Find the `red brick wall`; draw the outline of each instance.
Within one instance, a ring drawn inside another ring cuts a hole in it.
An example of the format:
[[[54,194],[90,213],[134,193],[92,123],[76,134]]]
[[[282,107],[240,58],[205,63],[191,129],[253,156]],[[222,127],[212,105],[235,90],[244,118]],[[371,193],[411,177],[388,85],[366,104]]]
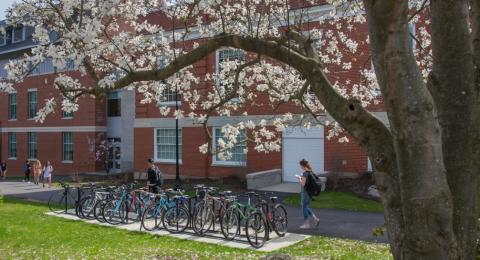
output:
[[[329,140],[325,138],[325,162],[325,171],[344,172],[362,172],[367,170],[368,157],[364,149],[360,146],[349,136],[350,141],[347,143],[339,143],[337,138],[333,138]]]
[[[95,140],[100,138],[101,133],[87,132],[73,132],[73,139],[74,143],[73,148],[74,152],[73,163],[63,163],[62,160],[63,153],[62,132],[37,132],[37,140],[38,158],[44,165],[48,159],[53,165],[55,174],[77,173],[98,171],[103,169],[98,163],[95,158]],[[23,175],[22,166],[27,158],[27,132],[16,133],[17,141],[17,156],[16,160],[7,159],[8,153],[8,141],[3,142],[2,149],[3,160],[7,162],[8,168],[9,176],[19,176]],[[2,133],[2,140],[8,140],[8,133]]]
[[[207,140],[202,128],[198,127],[184,127],[182,130],[182,163],[180,167],[180,172],[182,176],[196,176],[216,178],[232,176],[243,177],[248,173],[277,168],[281,168],[281,152],[275,152],[267,154],[254,151],[252,143],[248,145],[249,151],[247,155],[247,165],[243,167],[222,166],[212,165],[212,156],[202,154],[199,150],[199,146],[207,142]],[[145,172],[147,166],[147,159],[154,156],[154,128],[135,128],[135,135],[134,165],[135,171]],[[158,163],[158,165],[166,174],[175,174],[175,164],[169,163]]]

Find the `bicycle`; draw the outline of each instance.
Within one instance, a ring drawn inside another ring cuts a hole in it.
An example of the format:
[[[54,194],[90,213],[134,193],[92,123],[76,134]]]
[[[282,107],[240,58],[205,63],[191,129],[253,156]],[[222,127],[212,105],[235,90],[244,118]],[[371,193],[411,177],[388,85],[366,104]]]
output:
[[[182,232],[189,226],[191,217],[189,207],[187,206],[190,199],[191,198],[187,195],[180,194],[182,195],[173,196],[172,200],[173,206],[168,208],[165,212],[162,217],[162,223],[163,227],[171,233],[178,233]]]
[[[285,207],[280,203],[276,203],[277,197],[270,197],[270,204],[265,200],[261,199],[256,206],[256,211],[249,216],[246,225],[246,233],[247,239],[251,246],[255,248],[259,248],[263,246],[266,241],[270,239],[270,234],[273,230],[278,236],[282,237],[287,233],[288,222],[287,213]]]
[[[173,189],[169,189],[159,194],[154,195],[153,203],[144,211],[141,218],[140,230],[143,226],[143,228],[148,231],[152,231],[158,228],[161,221],[166,210],[171,207],[175,207],[175,204],[169,200],[169,193],[173,193]]]
[[[240,230],[242,223],[246,223],[246,219],[247,220],[251,213],[255,211],[255,207],[251,203],[252,198],[255,194],[255,192],[247,192],[247,193],[240,195],[227,198],[228,205],[225,213],[222,217],[220,223],[222,233],[227,240],[232,240],[241,233]],[[240,203],[238,198],[245,196],[249,197],[246,204]]]
[[[212,195],[216,188],[212,187],[196,186],[197,192],[197,197],[201,198],[201,201],[196,204],[195,207],[193,217],[193,229],[195,233],[202,236],[213,227],[213,231],[215,231],[215,223],[220,221],[221,217],[225,212],[225,197],[231,195],[231,191],[227,191],[218,193],[218,197]]]
[[[68,213],[69,210],[76,209],[76,215],[77,213],[78,194],[76,195],[73,193],[71,188],[69,184],[61,182],[59,182],[61,186],[63,189],[51,195],[48,201],[48,206],[51,212],[60,213],[59,208],[64,208],[65,209],[64,213]]]

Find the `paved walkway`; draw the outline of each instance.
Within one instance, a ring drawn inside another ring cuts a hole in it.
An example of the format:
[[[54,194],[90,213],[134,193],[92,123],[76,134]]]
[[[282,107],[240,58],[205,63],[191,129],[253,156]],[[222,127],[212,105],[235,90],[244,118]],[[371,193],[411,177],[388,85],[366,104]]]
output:
[[[303,222],[303,218],[301,209],[297,207],[287,206],[287,210],[289,223],[289,232],[298,234],[317,235],[346,238],[360,240],[375,242],[387,242],[387,237],[383,236],[379,237],[373,236],[373,229],[383,225],[384,221],[383,214],[379,213],[372,213],[325,209],[314,209],[315,214],[320,217],[321,221],[319,228],[307,230],[299,229],[299,227]],[[58,190],[57,188],[44,188],[31,184],[19,182],[0,182],[0,190],[5,196],[9,196],[41,201],[48,201],[53,191]],[[281,201],[292,193],[276,192]]]
[[[225,240],[223,236],[220,232],[210,232],[203,236],[196,235],[193,231],[188,229],[181,233],[177,234],[173,234],[163,229],[151,232],[143,229],[141,231],[139,222],[128,224],[114,226],[107,223],[101,223],[95,220],[91,220],[79,219],[73,211],[71,214],[60,213],[60,214],[49,212],[48,215],[69,219],[82,221],[93,224],[108,226],[121,229],[125,229],[131,231],[139,231],[156,235],[175,237],[180,239],[193,240],[197,242],[201,242],[243,249],[253,249],[266,252],[274,251],[286,247],[302,241],[310,237],[309,235],[291,233],[287,233],[284,237],[278,237],[273,231],[271,234],[270,240],[267,241],[263,247],[256,249],[251,246],[245,236],[241,236],[231,241]]]

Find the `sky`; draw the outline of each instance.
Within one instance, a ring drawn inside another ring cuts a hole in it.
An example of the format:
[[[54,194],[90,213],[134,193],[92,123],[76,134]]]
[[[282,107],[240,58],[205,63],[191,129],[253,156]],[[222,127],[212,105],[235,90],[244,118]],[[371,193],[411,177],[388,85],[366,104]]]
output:
[[[5,10],[13,4],[16,0],[0,0],[0,20],[4,20],[5,18]]]

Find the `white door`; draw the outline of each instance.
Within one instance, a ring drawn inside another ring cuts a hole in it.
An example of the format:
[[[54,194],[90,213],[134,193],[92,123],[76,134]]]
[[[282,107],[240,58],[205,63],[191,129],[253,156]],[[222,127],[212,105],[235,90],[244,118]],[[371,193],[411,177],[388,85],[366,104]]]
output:
[[[302,159],[309,161],[315,173],[322,173],[324,170],[324,137],[323,128],[311,128],[309,129],[298,127],[287,129],[283,134],[283,145],[282,149],[283,153],[282,157],[283,177],[283,182],[297,182],[296,174],[300,175],[302,172],[299,165],[299,161]]]

